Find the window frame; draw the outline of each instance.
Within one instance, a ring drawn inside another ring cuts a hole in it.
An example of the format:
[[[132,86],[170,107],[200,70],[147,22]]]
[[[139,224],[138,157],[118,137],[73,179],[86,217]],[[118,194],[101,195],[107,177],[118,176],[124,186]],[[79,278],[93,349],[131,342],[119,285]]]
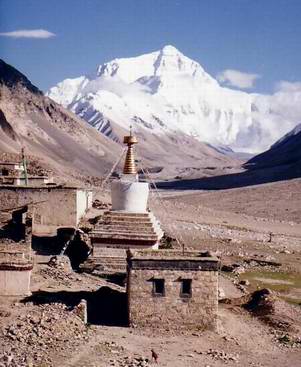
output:
[[[163,278],[153,278],[152,281],[152,295],[155,297],[164,297],[165,295],[165,279]],[[161,282],[162,292],[157,292],[157,288],[158,284],[161,284],[158,282]]]
[[[180,280],[181,284],[180,291],[180,297],[183,298],[191,298],[192,296],[192,279],[190,278],[181,278]],[[189,284],[189,292],[184,292],[184,283]]]

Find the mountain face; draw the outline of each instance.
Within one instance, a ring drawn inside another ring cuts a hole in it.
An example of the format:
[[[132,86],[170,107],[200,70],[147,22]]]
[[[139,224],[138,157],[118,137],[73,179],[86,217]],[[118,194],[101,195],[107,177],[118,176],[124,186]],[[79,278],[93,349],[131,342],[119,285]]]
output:
[[[182,133],[198,140],[217,146],[229,146],[236,151],[251,152],[258,152],[266,149],[276,140],[293,126],[291,120],[285,122],[277,108],[278,104],[272,107],[270,97],[256,94],[251,94],[223,87],[203,69],[201,65],[185,56],[173,46],[166,46],[162,49],[152,53],[132,58],[117,59],[99,66],[94,74],[65,80],[49,90],[47,94],[50,98],[68,108],[104,134],[114,140],[119,140],[113,125],[128,130],[131,125],[138,131],[142,130],[161,137],[169,134],[178,135]]]
[[[112,167],[122,152],[121,138],[128,133],[127,125],[121,126],[113,121],[107,121],[107,128],[119,143],[113,141],[105,136],[74,114],[44,95],[21,73],[0,59],[0,152],[19,153],[24,145],[27,154],[37,156],[47,163],[61,178],[65,176],[69,177],[102,176],[110,171]],[[143,128],[136,132],[138,136],[137,156],[141,163],[143,158],[143,165],[164,177],[193,174],[200,175],[200,171],[206,175],[218,174],[228,170],[232,171],[234,166],[238,166],[241,162],[222,153],[206,144],[184,134],[178,136],[169,132],[158,136]]]
[[[13,154],[20,153],[21,148],[24,147],[27,155],[38,157],[43,163],[62,179],[67,181],[71,178],[79,179],[85,175],[100,176],[109,169],[121,151],[120,146],[102,135],[72,113],[48,98],[36,87],[20,72],[0,59],[0,151]]]
[[[256,156],[247,162],[246,167],[261,168],[278,167],[278,169],[284,169],[290,171],[293,177],[301,177],[301,124],[298,124],[295,128],[288,133],[271,146],[271,148],[265,152]]]

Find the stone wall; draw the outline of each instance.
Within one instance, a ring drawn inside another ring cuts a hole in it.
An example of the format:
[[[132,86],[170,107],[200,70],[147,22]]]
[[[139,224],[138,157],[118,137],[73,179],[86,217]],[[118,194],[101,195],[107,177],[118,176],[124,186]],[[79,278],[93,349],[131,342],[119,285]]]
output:
[[[21,270],[23,271],[15,270],[4,270],[0,269],[0,296],[26,296],[30,295],[30,284],[31,270]]]
[[[77,195],[78,188],[50,187],[19,187],[11,186],[7,187],[3,186],[0,189],[0,209],[18,208],[28,204],[29,210],[33,214],[32,231],[34,235],[55,235],[58,228],[63,227],[77,227],[80,218],[91,203],[85,195]],[[85,192],[83,189],[79,191]]]
[[[76,195],[77,219],[77,223],[79,222],[81,218],[85,213],[87,209],[88,208],[92,207],[93,198],[92,195],[92,191],[80,189],[78,189]]]
[[[147,267],[140,269],[135,269],[130,266],[128,268],[128,303],[129,321],[132,326],[142,326],[165,327],[169,328],[210,329],[215,330],[217,325],[218,297],[218,275],[217,266],[209,270],[197,270],[165,269],[161,268],[153,269],[147,269]],[[165,290],[163,296],[155,295],[153,287],[154,279],[164,279],[165,283]],[[191,296],[185,296],[181,295],[181,284],[182,279],[191,279]]]
[[[0,256],[0,296],[25,296],[30,294],[30,282],[31,272],[33,268],[33,263],[29,249],[27,246],[13,245],[14,246],[5,245],[1,245]]]

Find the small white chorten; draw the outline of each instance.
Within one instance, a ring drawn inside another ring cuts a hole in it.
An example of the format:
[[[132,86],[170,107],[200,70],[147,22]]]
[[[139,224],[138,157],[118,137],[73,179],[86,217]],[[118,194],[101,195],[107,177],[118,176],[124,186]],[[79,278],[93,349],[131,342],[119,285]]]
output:
[[[140,213],[145,213],[147,210],[147,205],[149,193],[149,187],[148,183],[140,182],[138,180],[138,176],[135,163],[134,153],[134,149],[133,145],[138,143],[137,138],[130,133],[130,135],[124,137],[124,143],[128,145],[128,148],[125,161],[122,178],[120,180],[112,182],[111,189],[112,211],[120,211]]]

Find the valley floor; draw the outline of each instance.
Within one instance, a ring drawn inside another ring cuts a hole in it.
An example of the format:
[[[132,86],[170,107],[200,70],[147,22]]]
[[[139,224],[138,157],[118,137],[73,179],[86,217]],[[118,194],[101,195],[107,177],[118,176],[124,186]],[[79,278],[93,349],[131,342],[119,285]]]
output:
[[[94,313],[113,312],[121,316],[124,298],[124,288],[113,284],[91,274],[79,274],[67,269],[53,269],[46,264],[51,254],[37,250],[32,289],[33,295],[26,300],[1,300],[0,313],[1,340],[0,366],[64,366],[69,367],[150,366],[151,348],[159,354],[159,366],[177,367],[198,366],[218,367],[223,366],[251,366],[262,367],[269,366],[298,367],[301,362],[301,344],[281,342],[288,331],[267,324],[253,316],[241,307],[231,303],[219,303],[219,332],[181,332],[177,330],[149,330],[131,329],[117,324],[110,326],[101,321],[85,326],[79,316],[77,304],[82,299],[97,293],[103,294],[103,302],[95,306]],[[151,198],[151,207],[170,237],[175,237],[188,248],[214,251],[220,256],[223,264],[237,263],[243,271],[238,274],[220,272],[220,287],[226,298],[238,298],[260,287],[270,287],[277,296],[290,302],[285,309],[285,320],[292,323],[292,332],[287,338],[301,338],[301,264],[301,179],[275,183],[236,189],[215,191],[160,191],[160,201],[157,195]],[[248,279],[250,284],[245,287],[239,287],[239,279]],[[115,304],[108,304],[108,299],[115,299]],[[259,265],[262,260],[267,262],[267,266]],[[119,298],[109,297],[119,294]],[[254,264],[247,263],[251,258]],[[174,241],[174,246],[181,246]],[[93,216],[97,213],[93,208]]]

